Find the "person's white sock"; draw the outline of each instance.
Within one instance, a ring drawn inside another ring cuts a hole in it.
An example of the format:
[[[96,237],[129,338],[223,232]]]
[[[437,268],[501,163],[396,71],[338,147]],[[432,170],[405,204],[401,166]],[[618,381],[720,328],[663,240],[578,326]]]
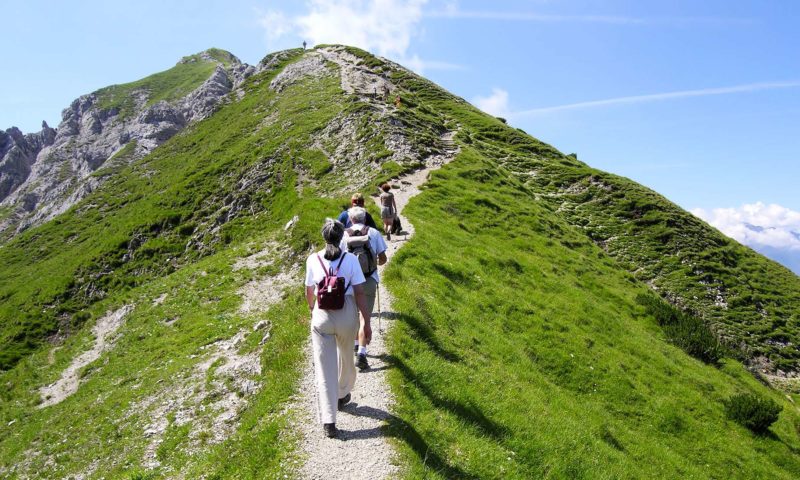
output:
[[[361,355],[366,355],[367,353],[367,351],[366,346],[359,346],[358,354]]]

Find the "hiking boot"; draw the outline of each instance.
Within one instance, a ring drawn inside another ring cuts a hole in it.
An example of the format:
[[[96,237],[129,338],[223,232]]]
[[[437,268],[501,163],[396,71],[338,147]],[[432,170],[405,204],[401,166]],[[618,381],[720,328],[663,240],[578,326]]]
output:
[[[386,238],[387,240],[391,240],[391,234],[390,232],[386,232]]]
[[[335,423],[325,423],[327,424],[323,424],[323,431],[324,435],[328,438],[337,438],[338,434],[338,431],[336,427]]]
[[[345,397],[338,399],[338,409],[341,410],[344,406],[350,402],[351,398],[351,394],[349,392]]]
[[[358,353],[359,345],[355,344],[357,345],[354,345],[354,354],[357,355]]]
[[[356,367],[361,371],[368,369],[369,367],[366,354],[360,354],[358,355],[357,356]]]

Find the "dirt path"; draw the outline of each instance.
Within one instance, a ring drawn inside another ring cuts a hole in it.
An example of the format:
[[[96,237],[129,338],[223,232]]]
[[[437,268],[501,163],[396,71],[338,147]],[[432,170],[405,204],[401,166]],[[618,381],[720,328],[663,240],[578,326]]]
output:
[[[393,400],[386,378],[387,371],[390,366],[385,361],[388,351],[384,342],[386,333],[393,327],[392,296],[381,283],[379,287],[380,305],[383,314],[380,322],[381,332],[376,312],[372,319],[373,339],[368,348],[370,369],[359,373],[350,403],[337,415],[337,425],[341,436],[339,440],[325,438],[317,418],[317,393],[315,384],[310,342],[306,348],[307,356],[300,391],[300,397],[294,407],[300,414],[295,428],[301,433],[300,449],[306,460],[299,473],[302,479],[368,479],[373,480],[397,477],[398,467],[391,461],[394,453],[382,428],[390,416]],[[419,193],[419,187],[428,179],[428,174],[453,158],[457,152],[452,143],[454,132],[449,132],[440,138],[446,147],[446,155],[428,159],[428,167],[401,178],[391,183],[399,188],[393,189],[398,209],[401,213],[411,198]],[[387,251],[388,263],[379,268],[379,275],[391,261],[394,255],[414,233],[414,226],[400,213],[404,233],[392,236]]]

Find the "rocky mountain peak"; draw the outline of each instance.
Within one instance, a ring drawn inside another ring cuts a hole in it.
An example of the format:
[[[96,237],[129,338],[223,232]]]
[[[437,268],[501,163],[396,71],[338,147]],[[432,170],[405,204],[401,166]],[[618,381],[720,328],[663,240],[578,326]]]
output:
[[[103,182],[107,175],[94,174],[105,166],[117,167],[142,157],[187,126],[212,114],[221,100],[256,71],[255,67],[243,63],[231,53],[217,48],[213,48],[182,58],[173,68],[127,84],[111,86],[79,97],[63,110],[61,122],[56,130],[43,121],[41,132],[25,135],[14,126],[0,136],[0,203],[6,212],[0,220],[0,242],[29,227],[45,221],[66,210]]]
[[[178,62],[178,65],[194,63],[199,61],[208,62],[215,62],[225,66],[242,64],[239,58],[226,50],[215,48],[211,48],[198,53],[184,57]]]

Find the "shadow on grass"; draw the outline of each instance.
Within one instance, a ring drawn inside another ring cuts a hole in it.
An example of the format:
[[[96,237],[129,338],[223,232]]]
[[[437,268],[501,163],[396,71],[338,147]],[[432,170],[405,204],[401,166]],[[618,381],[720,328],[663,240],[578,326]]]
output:
[[[407,382],[412,384],[422,392],[431,402],[436,408],[451,413],[477,429],[483,434],[491,437],[498,441],[502,441],[509,433],[508,429],[502,425],[492,420],[485,415],[480,408],[453,400],[441,397],[431,387],[427,385],[401,360],[392,356],[387,356],[386,360],[393,368],[397,368],[405,378]]]
[[[380,437],[388,435],[405,442],[419,457],[426,468],[430,469],[448,479],[477,479],[477,477],[468,473],[457,467],[450,465],[439,455],[431,451],[430,447],[414,427],[407,422],[383,410],[363,405],[351,404],[342,410],[353,415],[368,417],[387,422],[388,426],[355,431],[341,431],[344,440],[353,439],[364,439]]]
[[[461,357],[443,347],[436,338],[435,333],[432,328],[425,324],[422,319],[415,315],[404,313],[392,313],[392,318],[403,322],[412,330],[414,338],[424,343],[437,355],[449,362],[453,363],[461,361]]]
[[[759,438],[768,439],[781,444],[790,451],[793,455],[800,455],[800,448],[797,447],[789,443],[771,430],[767,430],[766,432],[760,433],[750,432],[754,437]]]

